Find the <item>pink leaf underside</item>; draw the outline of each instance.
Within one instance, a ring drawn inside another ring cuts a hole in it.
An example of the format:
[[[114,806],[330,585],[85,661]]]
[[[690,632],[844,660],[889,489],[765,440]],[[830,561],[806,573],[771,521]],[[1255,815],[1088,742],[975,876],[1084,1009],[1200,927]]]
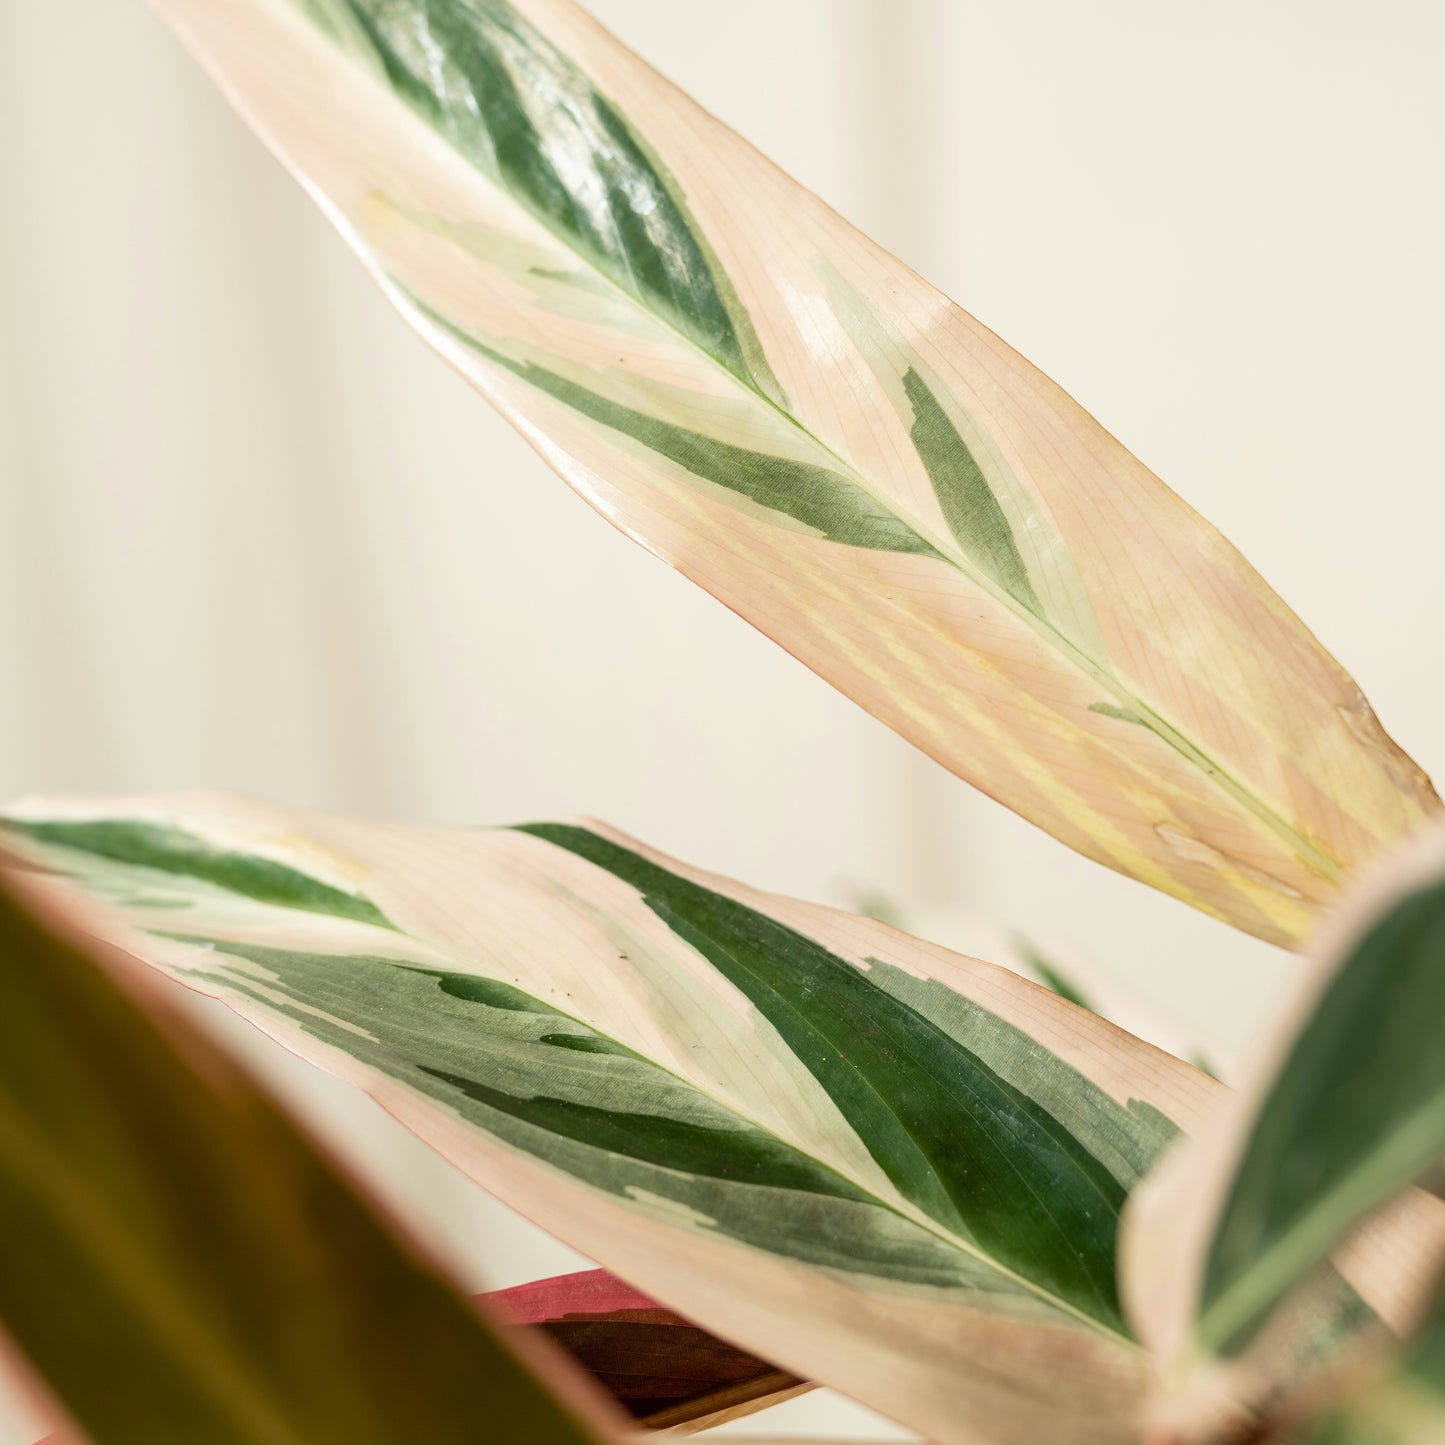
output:
[[[626,1284],[607,1270],[597,1269],[540,1280],[481,1296],[504,1319],[514,1324],[541,1328],[614,1397],[637,1422],[653,1428],[722,1423],[811,1388],[807,1382],[721,1340]]]

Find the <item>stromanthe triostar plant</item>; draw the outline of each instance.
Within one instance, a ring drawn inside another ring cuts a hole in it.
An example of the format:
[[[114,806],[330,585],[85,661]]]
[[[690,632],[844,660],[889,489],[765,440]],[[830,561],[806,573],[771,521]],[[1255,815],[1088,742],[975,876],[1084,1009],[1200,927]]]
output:
[[[36,897],[120,951],[229,1006],[303,1057],[360,1087],[485,1187],[611,1271],[596,1313],[530,1311],[608,1390],[518,1369],[504,1429],[491,1400],[436,1395],[442,1433],[407,1433],[383,1410],[368,1438],[617,1438],[620,1399],[644,1428],[698,1429],[820,1381],[947,1445],[1233,1445],[1270,1438],[1345,1442],[1388,1409],[1391,1445],[1442,1438],[1432,1308],[1445,1255],[1445,1202],[1408,1187],[1445,1154],[1437,1021],[1445,951],[1437,854],[1358,895],[1354,880],[1440,813],[1430,782],[1385,734],[1356,686],[1237,552],[1052,382],[675,89],[567,0],[152,0],[155,8],[321,206],[409,322],[504,413],[587,501],[936,759],[1078,850],[1261,938],[1297,948],[1350,897],[1307,962],[1290,1022],[1242,1095],[1024,977],[857,918],[705,874],[593,822],[468,829],[369,824],[217,795],[29,800],[9,810],[5,848]],[[86,1280],[62,1299],[20,1274],[0,1310],[17,1346],[96,1443],[165,1440],[168,1390],[185,1390],[188,1352],[150,1352],[147,1408],[117,1423],[66,1346]],[[238,1333],[211,1342],[213,1364],[264,1384],[267,1341]],[[76,1141],[74,1179],[104,1182],[127,1145],[97,1134]],[[330,1388],[367,1400],[361,1351],[334,1364]],[[178,1157],[147,1186],[176,1209],[190,1183]],[[290,1288],[324,1297],[333,1278],[300,1260]],[[207,1149],[241,1170],[221,1115]],[[125,1214],[105,1237],[119,1262],[129,1249]],[[0,1181],[16,1146],[0,1127]],[[498,1346],[471,1322],[480,1361]],[[102,1057],[75,1087],[101,1087]]]

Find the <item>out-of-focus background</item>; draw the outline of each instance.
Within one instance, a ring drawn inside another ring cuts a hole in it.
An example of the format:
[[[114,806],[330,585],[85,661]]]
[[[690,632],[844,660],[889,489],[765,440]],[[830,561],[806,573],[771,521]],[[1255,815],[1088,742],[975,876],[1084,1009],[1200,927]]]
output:
[[[136,0],[0,1],[0,792],[145,790],[211,783],[378,817],[481,822],[595,813],[686,859],[768,887],[848,905],[882,894],[914,928],[964,946],[1016,932],[1133,984],[1163,1023],[1224,1059],[1241,1055],[1292,972],[1291,959],[1085,862],[942,772],[589,511],[391,313],[322,221]],[[1441,199],[1445,9],[1431,0],[1222,0],[1208,7],[1140,0],[592,0],[592,8],[628,42],[1056,377],[1246,553],[1354,673],[1397,738],[1429,769],[1445,773],[1441,428],[1445,415],[1445,205]],[[576,1266],[578,1258],[501,1209],[361,1100],[216,1019],[478,1289]],[[814,1395],[756,1421],[756,1430],[888,1432],[847,1402]],[[0,1410],[0,1445],[29,1445],[36,1421]]]

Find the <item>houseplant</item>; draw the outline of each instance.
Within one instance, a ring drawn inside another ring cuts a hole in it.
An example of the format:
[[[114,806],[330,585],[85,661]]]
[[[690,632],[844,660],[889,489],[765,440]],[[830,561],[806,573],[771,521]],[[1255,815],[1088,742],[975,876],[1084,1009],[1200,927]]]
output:
[[[1234,553],[1040,376],[563,6],[233,5],[162,6],[346,228],[413,321],[526,427],[570,479],[624,525],[946,763],[1084,851],[1274,941],[1298,942],[1349,875],[1435,809],[1428,786],[1378,728],[1355,688]],[[670,1304],[812,1377],[831,1379],[941,1438],[1108,1437],[1184,1387],[1160,1388],[1129,1334],[1114,1279],[1115,1223],[1126,1194],[1172,1133],[1213,1111],[1208,1082],[1011,979],[849,922],[697,877],[600,832],[557,826],[487,835],[370,830],[217,800],[33,806],[17,815],[22,838],[109,898],[142,902],[131,946],[267,1020],[295,1045],[357,1075],[505,1195]],[[1289,1395],[1322,1319],[1352,1320],[1353,1295],[1315,1280],[1309,1323],[1236,1371],[1199,1419],[1251,1417]],[[966,1082],[987,1101],[989,1123],[965,1139],[956,1101]],[[1415,1199],[1397,1230],[1428,1230],[1429,1205]],[[1373,1186],[1375,1204],[1411,1177],[1397,1172]]]

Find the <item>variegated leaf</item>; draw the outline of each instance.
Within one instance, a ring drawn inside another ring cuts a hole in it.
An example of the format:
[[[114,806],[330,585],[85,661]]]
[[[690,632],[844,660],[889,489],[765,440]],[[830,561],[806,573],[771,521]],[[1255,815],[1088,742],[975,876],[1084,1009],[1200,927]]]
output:
[[[85,939],[38,889],[9,869],[0,894],[0,1331],[0,1345],[13,1343],[71,1418],[63,1438],[80,1445],[370,1445],[471,1445],[486,1438],[542,1445],[598,1445],[618,1419],[554,1350],[501,1335],[342,1176],[249,1076],[162,996],[156,979],[109,945]],[[553,1362],[567,1378],[535,1374]]]
[[[466,830],[369,825],[209,795],[106,803],[38,803],[18,809],[15,842],[107,904],[94,925],[187,985],[220,997],[298,1053],[355,1082],[493,1192],[669,1308],[800,1376],[833,1385],[941,1441],[1103,1443],[1130,1440],[1151,1371],[1124,1328],[1115,1288],[1115,1223],[1129,1189],[1180,1126],[1191,1127],[1221,1092],[1211,1079],[1016,975],[904,937],[882,924],[766,895],[683,867],[595,825]]]
[[[1260,1342],[1287,1332],[1301,1292],[1317,1287],[1316,1266],[1359,1226],[1352,1248],[1375,1247],[1403,1222],[1423,1227],[1397,1261],[1391,1323],[1408,1329],[1430,1295],[1445,1254],[1438,1197],[1421,1191],[1400,1192],[1445,1156],[1445,1059],[1438,1028],[1445,1011],[1445,830],[1423,836],[1343,912],[1320,943],[1319,958],[1253,1082],[1197,1138],[1181,1146],[1131,1202],[1124,1255],[1126,1296],[1139,1329],[1163,1359],[1175,1361],[1184,1393],[1200,1378],[1247,1394],[1259,1373],[1250,1360]]]
[[[1429,783],[1384,733],[1355,685],[1233,549],[1047,378],[719,124],[564,0],[151,0],[281,158],[300,177],[413,325],[502,410],[590,503],[941,762],[1080,851],[1270,940],[1295,943],[1343,876],[1438,805]]]

